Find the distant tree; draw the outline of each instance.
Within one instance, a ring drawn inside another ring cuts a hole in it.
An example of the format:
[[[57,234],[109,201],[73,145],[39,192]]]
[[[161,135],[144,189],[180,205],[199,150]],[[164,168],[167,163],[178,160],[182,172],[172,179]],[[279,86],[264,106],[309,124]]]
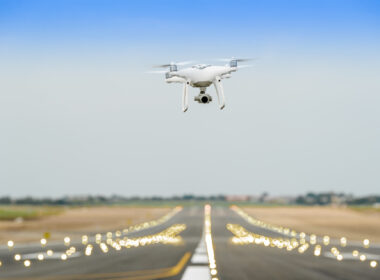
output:
[[[7,205],[12,203],[12,201],[10,197],[1,197],[0,200],[0,204]]]

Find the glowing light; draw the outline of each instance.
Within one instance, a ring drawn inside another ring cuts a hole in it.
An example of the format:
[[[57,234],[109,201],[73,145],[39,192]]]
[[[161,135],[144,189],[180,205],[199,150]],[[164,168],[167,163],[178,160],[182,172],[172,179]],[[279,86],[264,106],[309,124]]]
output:
[[[25,260],[24,263],[25,268],[26,267],[30,267],[31,263],[30,260]]]
[[[82,238],[82,244],[85,245],[88,243],[88,236],[87,235],[83,235]]]
[[[14,257],[14,258],[16,261],[20,261],[21,259],[21,255],[20,254],[16,254]]]
[[[366,257],[363,253],[362,256],[361,254],[359,258],[361,262],[362,260],[364,262],[366,259]]]
[[[0,260],[0,268],[2,266],[2,262]]]
[[[332,247],[331,250],[331,254],[332,252],[335,257],[336,257],[340,254],[339,250],[335,247]]]
[[[321,246],[320,245],[316,245],[314,249],[314,255],[316,256],[320,256],[321,254]]]
[[[343,259],[343,257],[340,253],[337,257],[338,262],[339,261],[342,261]]]
[[[309,248],[309,244],[307,243],[305,244],[304,244],[298,248],[298,252],[301,254],[302,254]]]
[[[366,249],[367,247],[368,249],[370,242],[368,239],[364,239],[363,241],[363,245]]]
[[[66,253],[69,257],[70,256],[76,252],[76,248],[72,246],[73,247],[69,247],[71,248],[67,250]]]
[[[370,265],[372,268],[376,268],[377,266],[377,262],[376,261],[372,261],[371,260]]]
[[[10,240],[7,242],[7,245],[9,248],[10,249],[14,247],[14,241]]]
[[[352,254],[354,257],[358,257],[359,253],[357,250],[353,250]]]
[[[204,210],[204,224],[205,238],[206,248],[208,255],[210,269],[210,273],[213,277],[217,275],[216,263],[212,237],[211,230],[211,206],[209,205],[205,205]]]
[[[98,233],[98,234],[95,235],[95,242],[98,244],[100,244],[102,239],[102,235]]]
[[[67,261],[67,255],[66,254],[62,254],[61,256],[61,260],[65,261],[66,259]]]
[[[314,245],[315,243],[316,245],[317,239],[317,238],[315,234],[311,234],[313,235],[310,235],[310,244]]]
[[[40,241],[41,245],[44,246],[47,244],[47,240],[44,238],[43,237]]]
[[[330,237],[328,236],[324,236],[323,238],[323,242],[325,246],[329,245],[330,241]]]
[[[52,250],[48,250],[47,253],[48,256],[52,256],[53,255],[53,251]]]
[[[347,244],[347,239],[344,237],[343,236],[340,240],[340,243],[342,247],[345,247]]]
[[[92,253],[93,247],[90,243],[89,246],[88,244],[85,250],[85,254],[86,256],[90,256]]]
[[[38,254],[37,259],[38,257],[39,262],[40,261],[44,260],[44,255],[42,254]]]
[[[101,243],[100,246],[100,247],[103,252],[104,253],[108,253],[108,247],[105,243]]]
[[[71,245],[70,244],[70,240],[71,242],[70,236],[69,238],[68,236],[64,238],[64,244],[67,246]]]

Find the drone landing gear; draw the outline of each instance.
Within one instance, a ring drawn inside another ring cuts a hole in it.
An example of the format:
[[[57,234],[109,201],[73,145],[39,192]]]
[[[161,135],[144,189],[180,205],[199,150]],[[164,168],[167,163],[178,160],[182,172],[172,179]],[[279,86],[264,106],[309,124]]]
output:
[[[188,94],[189,82],[185,82],[187,83],[184,83],[183,93],[182,104],[182,108],[183,112],[186,112],[188,109]]]
[[[216,92],[218,99],[219,106],[221,110],[225,107],[225,101],[224,97],[223,88],[221,82],[221,78],[217,76],[213,82]]]

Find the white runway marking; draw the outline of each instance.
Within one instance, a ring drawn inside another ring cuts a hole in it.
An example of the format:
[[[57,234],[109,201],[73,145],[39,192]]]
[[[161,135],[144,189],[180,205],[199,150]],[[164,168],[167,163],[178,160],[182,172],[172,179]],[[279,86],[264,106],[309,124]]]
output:
[[[208,266],[191,266],[187,267],[183,276],[182,279],[183,280],[207,280],[211,279],[210,276],[210,272]]]
[[[208,266],[209,262],[206,249],[204,236],[203,234],[201,240],[199,243],[191,260],[191,263],[196,264],[203,264],[206,266]]]
[[[191,260],[191,263],[196,264],[208,264],[208,258],[206,254],[202,255],[204,254],[194,254]]]
[[[181,280],[211,280],[209,265],[209,263],[206,246],[205,243],[204,232],[199,243],[191,259],[191,265],[188,266],[185,271]]]

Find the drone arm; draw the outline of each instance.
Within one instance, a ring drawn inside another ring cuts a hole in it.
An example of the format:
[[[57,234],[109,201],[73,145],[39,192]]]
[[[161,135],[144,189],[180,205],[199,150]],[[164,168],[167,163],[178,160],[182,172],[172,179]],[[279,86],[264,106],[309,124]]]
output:
[[[221,82],[221,77],[216,77],[214,81],[213,81],[218,99],[219,106],[221,110],[225,107],[225,100],[224,96],[223,89]]]
[[[182,100],[182,108],[183,112],[186,112],[188,109],[188,92],[189,84],[190,83],[186,82],[184,84]]]

